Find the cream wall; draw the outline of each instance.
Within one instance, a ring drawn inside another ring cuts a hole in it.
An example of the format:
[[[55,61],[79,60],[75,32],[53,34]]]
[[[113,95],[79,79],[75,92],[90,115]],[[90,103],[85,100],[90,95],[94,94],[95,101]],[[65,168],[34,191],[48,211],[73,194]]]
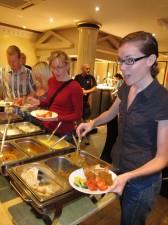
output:
[[[36,58],[35,51],[34,42],[35,44],[35,39],[37,38],[37,34],[36,34],[32,32],[21,30],[13,28],[0,26],[0,67],[8,67],[6,55],[6,49],[11,45],[15,45],[19,47],[21,51],[25,53],[27,57],[27,62],[25,63],[31,66],[35,64],[37,60]]]

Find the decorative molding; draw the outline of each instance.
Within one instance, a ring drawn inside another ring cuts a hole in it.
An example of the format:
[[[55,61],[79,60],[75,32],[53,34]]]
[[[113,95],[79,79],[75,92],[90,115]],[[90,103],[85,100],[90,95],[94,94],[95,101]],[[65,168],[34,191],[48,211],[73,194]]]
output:
[[[0,24],[0,34],[6,35],[20,37],[28,39],[33,39],[38,37],[40,35],[37,33],[25,30],[12,27],[7,26]]]
[[[48,31],[41,36],[43,37],[41,37],[37,40],[35,45],[36,49],[52,50],[53,49],[63,49],[72,48],[74,44],[59,34],[55,33],[57,32],[52,31]]]
[[[109,35],[106,35],[102,37],[98,38],[97,44],[98,43],[100,45],[106,42],[107,43],[112,47],[112,50],[117,50],[119,45],[120,40],[121,39],[116,37],[112,35],[107,34]]]

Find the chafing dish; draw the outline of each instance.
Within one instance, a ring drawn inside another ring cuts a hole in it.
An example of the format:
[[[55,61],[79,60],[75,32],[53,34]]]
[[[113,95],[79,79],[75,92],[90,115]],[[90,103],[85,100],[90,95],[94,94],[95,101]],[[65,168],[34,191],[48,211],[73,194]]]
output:
[[[30,136],[43,133],[46,131],[40,127],[29,122],[19,122],[17,123],[13,123],[9,124],[7,131],[6,138],[7,140],[15,138],[23,137],[28,136]],[[1,124],[0,127],[0,138],[1,140],[5,129],[6,124]]]
[[[11,136],[18,136],[18,135],[22,134],[22,132],[12,124],[9,124],[8,127],[6,136],[10,137]],[[5,128],[6,124],[2,124],[4,125],[0,125],[0,131],[1,137],[3,135]]]
[[[13,141],[17,147],[21,149],[27,154],[31,157],[36,156],[40,154],[45,154],[43,153],[49,152],[49,149],[43,145],[42,145],[34,140],[34,139],[30,137],[25,137],[27,138],[21,138],[14,140]]]
[[[70,147],[60,149],[59,151],[54,151],[56,150],[51,149],[37,140],[36,136],[33,136],[29,137],[19,138],[12,141],[16,147],[20,149],[26,153],[31,159],[30,161],[32,162],[36,160],[47,158],[58,155],[63,154],[69,153],[73,151],[74,151],[74,149],[73,145],[69,144],[66,145]]]
[[[0,153],[0,170],[2,174],[6,175],[6,170],[12,166],[16,165],[29,158],[26,154],[18,149],[13,145],[10,143],[5,143],[2,150],[2,153]]]
[[[85,151],[78,151],[65,155],[65,157],[66,159],[71,162],[71,164],[75,165],[75,166],[84,168],[92,165],[100,164],[101,167],[109,167],[110,170],[111,166],[111,165],[100,159],[92,155]]]
[[[77,158],[76,153],[70,153],[63,156],[57,156],[33,163],[29,163],[24,165],[14,167],[9,169],[8,173],[11,180],[12,185],[25,201],[32,205],[33,208],[39,213],[43,215],[54,210],[57,215],[57,211],[61,211],[63,204],[80,196],[83,194],[71,188],[68,182],[68,178],[71,172],[77,169],[82,166],[77,166],[75,161],[73,157]],[[42,186],[47,184],[45,182],[49,183],[50,179],[56,184],[57,190],[50,195],[44,196],[38,193],[38,188],[29,187],[31,182],[31,185],[37,184],[37,186],[42,182],[41,186]],[[102,165],[111,168],[109,164],[83,151],[80,151],[78,157],[82,158],[82,161],[86,160],[90,165],[94,165],[98,163]],[[30,169],[34,170],[35,176],[36,177],[35,182],[32,178],[32,181],[27,183],[23,177],[29,177],[27,175],[23,176],[23,172]],[[45,180],[44,176],[48,177]]]
[[[42,130],[40,127],[33,124],[29,122],[19,122],[21,123],[17,123],[15,124],[18,129],[22,131],[22,132],[27,134],[32,133],[38,132]]]
[[[23,120],[23,119],[20,115],[12,113],[9,113],[11,123],[12,122],[24,121]],[[0,112],[0,124],[2,124],[7,123],[8,119],[8,114],[5,112]]]
[[[55,136],[54,136],[50,139],[49,140],[50,135],[37,135],[35,138],[37,141],[50,148],[51,148],[51,145],[53,150],[58,150],[67,149],[74,148],[74,146],[70,143],[65,140],[60,141],[59,143],[54,146],[54,143],[59,140],[59,137]]]
[[[41,214],[45,214],[51,211],[55,210],[60,212],[60,208],[62,208],[62,204],[71,200],[76,196],[82,195],[77,192],[69,186],[67,177],[61,177],[60,171],[64,172],[62,169],[66,167],[67,171],[71,172],[77,168],[70,164],[66,164],[62,157],[57,157],[59,158],[55,158],[55,164],[57,164],[58,171],[54,171],[49,165],[51,162],[46,163],[46,160],[33,163],[30,163],[23,165],[10,168],[8,171],[9,177],[10,175],[11,184],[24,200],[33,206],[36,211]]]

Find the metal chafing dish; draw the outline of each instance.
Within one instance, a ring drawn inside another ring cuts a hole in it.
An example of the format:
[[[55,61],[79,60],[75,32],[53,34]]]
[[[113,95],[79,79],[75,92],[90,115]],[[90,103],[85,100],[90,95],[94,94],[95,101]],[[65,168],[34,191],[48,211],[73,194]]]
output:
[[[14,143],[17,148],[23,149],[21,150],[25,152],[25,153],[31,157],[38,156],[36,155],[47,153],[45,152],[51,151],[43,145],[42,145],[34,140],[33,138],[29,137],[24,137],[26,138],[21,138],[13,140]]]
[[[2,153],[8,155],[8,159],[10,155],[6,153],[13,151],[13,159],[11,155],[10,160],[6,160],[5,161],[3,156],[1,161],[0,159],[0,171],[3,175],[8,176],[7,169],[8,169],[13,166],[19,165],[40,160],[62,154],[69,153],[73,151],[74,151],[74,146],[69,143],[65,141],[63,142],[66,144],[61,147],[63,148],[58,151],[54,150],[44,145],[36,140],[36,136],[30,136],[32,137],[27,137],[9,140],[5,143]]]
[[[28,136],[30,136],[43,133],[45,132],[45,130],[38,126],[33,124],[30,122],[19,122],[17,123],[13,123],[9,124],[7,131],[6,138],[7,140],[15,138],[23,137]],[[1,124],[0,127],[0,138],[1,140],[5,129],[6,124]]]
[[[83,194],[71,188],[68,182],[68,178],[71,172],[81,167],[81,161],[83,166],[99,164],[110,168],[110,165],[103,161],[81,150],[80,153],[75,152],[62,156],[58,156],[40,161],[10,168],[8,171],[11,183],[14,188],[20,195],[25,201],[32,205],[32,206],[39,214],[44,215],[54,210],[56,214],[61,212],[63,204],[80,196]],[[47,189],[46,185],[52,184],[57,187],[47,194]],[[34,175],[30,175],[33,171]],[[77,159],[77,162],[74,160]]]
[[[25,161],[30,157],[22,151],[16,148],[12,143],[6,142],[5,143],[3,147],[2,152],[1,154],[0,152],[0,172],[5,175],[6,175],[6,170],[12,166],[17,165]]]
[[[5,112],[0,112],[0,124],[3,124],[8,122],[8,116],[10,116],[10,121],[12,122],[16,122],[23,121],[23,117],[20,116],[20,115],[12,113],[9,113],[9,115]]]
[[[74,146],[65,140],[60,141],[60,142],[55,145],[53,144],[60,139],[58,138],[60,137],[55,136],[51,136],[53,137],[49,140],[50,135],[46,134],[44,135],[38,135],[34,137],[36,141],[37,141],[46,146],[52,149],[53,150],[60,150],[65,149],[63,150],[68,149],[74,147]],[[61,154],[63,154],[62,152]]]
[[[17,123],[15,124],[18,129],[27,134],[32,133],[36,133],[42,130],[42,128],[29,122],[19,122],[21,123]]]

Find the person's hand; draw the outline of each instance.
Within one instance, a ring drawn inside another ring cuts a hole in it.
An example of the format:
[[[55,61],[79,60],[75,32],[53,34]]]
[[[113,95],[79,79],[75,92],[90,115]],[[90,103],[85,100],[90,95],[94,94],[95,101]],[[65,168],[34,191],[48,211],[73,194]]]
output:
[[[83,95],[87,95],[87,89],[86,91],[83,87],[82,89],[83,91]]]
[[[91,122],[83,123],[79,124],[79,125],[76,130],[76,132],[79,138],[83,137],[90,131],[94,128],[94,124],[93,121],[89,121]]]
[[[124,173],[124,174],[117,176],[115,180],[114,181],[113,185],[111,187],[111,191],[119,195],[120,197],[122,194],[124,189],[127,182],[128,182],[129,178],[127,173]]]
[[[27,103],[33,106],[34,107],[38,107],[40,104],[40,100],[37,99],[31,96],[28,96],[27,99]]]

